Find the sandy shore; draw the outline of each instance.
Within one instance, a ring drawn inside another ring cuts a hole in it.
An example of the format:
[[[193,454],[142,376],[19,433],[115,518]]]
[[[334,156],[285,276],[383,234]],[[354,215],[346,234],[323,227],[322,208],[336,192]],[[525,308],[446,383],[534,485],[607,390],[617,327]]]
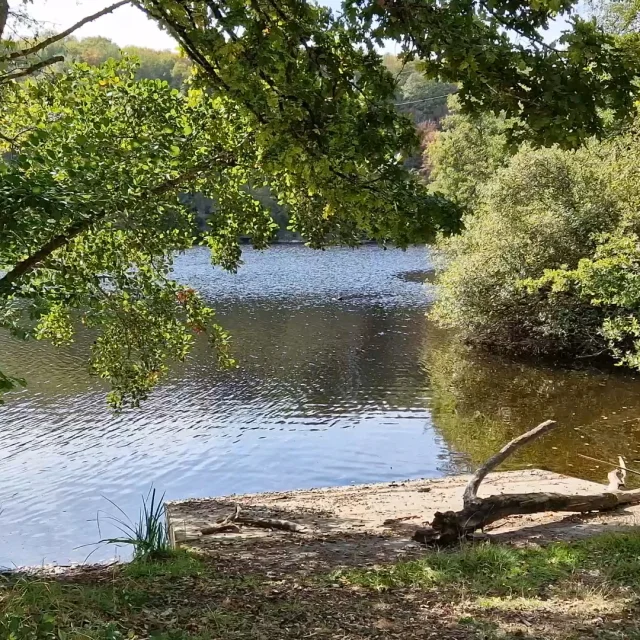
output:
[[[469,476],[455,476],[434,480],[410,480],[399,482],[186,500],[167,503],[167,514],[170,530],[176,545],[216,553],[232,553],[242,562],[257,563],[290,568],[303,561],[307,564],[333,566],[378,563],[417,553],[421,547],[410,540],[413,530],[431,519],[436,511],[456,510],[462,507],[462,494]],[[586,537],[607,531],[620,530],[637,524],[640,514],[640,506],[613,512],[592,514],[542,513],[505,519],[486,531],[495,540],[529,544],[561,539],[568,540]],[[490,474],[481,487],[480,496],[502,493],[553,492],[584,494],[600,492],[604,488],[599,484],[546,471],[534,469]],[[202,531],[233,512],[235,505],[239,505],[243,513],[253,517],[284,519],[306,527],[304,534],[242,526],[240,531],[203,535]]]

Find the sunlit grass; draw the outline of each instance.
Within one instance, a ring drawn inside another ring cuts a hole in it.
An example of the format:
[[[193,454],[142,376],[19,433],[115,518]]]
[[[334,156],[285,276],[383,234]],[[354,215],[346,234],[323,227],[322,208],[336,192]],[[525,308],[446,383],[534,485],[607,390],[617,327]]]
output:
[[[354,570],[343,573],[342,578],[346,581],[379,590],[406,587],[431,587],[441,585],[452,585],[463,586],[479,595],[513,593],[524,594],[536,591],[543,586],[569,575],[578,567],[583,555],[583,551],[571,547],[555,545],[544,549],[518,549],[494,545],[470,546],[454,552],[431,552],[421,559],[368,570]]]
[[[561,542],[542,547],[516,548],[498,545],[479,545],[464,547],[460,550],[427,552],[422,559],[365,570],[358,569],[344,572],[339,576],[343,581],[379,590],[407,587],[429,588],[440,585],[464,587],[479,596],[502,595],[527,595],[570,577],[580,571],[589,573],[608,583],[640,590],[640,534],[632,533],[607,535],[572,543]]]

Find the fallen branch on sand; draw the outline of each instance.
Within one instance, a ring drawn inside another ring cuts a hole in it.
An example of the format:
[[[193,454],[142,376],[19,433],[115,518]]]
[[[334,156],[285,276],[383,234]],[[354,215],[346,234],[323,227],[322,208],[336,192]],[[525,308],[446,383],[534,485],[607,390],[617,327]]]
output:
[[[383,526],[389,526],[401,523],[410,520],[419,518],[421,516],[415,515],[411,515],[407,516],[403,516],[384,520]]]
[[[544,435],[559,426],[555,421],[548,420],[508,443],[502,449],[483,464],[473,475],[466,486],[463,496],[463,509],[459,511],[437,512],[430,526],[418,529],[413,535],[413,539],[424,544],[448,545],[453,544],[494,522],[513,515],[546,512],[573,512],[584,513],[594,511],[608,511],[623,505],[640,504],[640,489],[631,491],[620,491],[625,484],[627,468],[623,459],[619,457],[619,466],[608,474],[609,484],[603,488],[603,492],[589,495],[571,495],[547,492],[495,495],[485,498],[478,498],[477,494],[480,486],[485,477],[519,448]]]
[[[212,526],[201,529],[201,535],[209,535],[226,532],[240,532],[240,525],[270,529],[276,529],[299,533],[306,533],[309,528],[294,522],[282,519],[268,518],[260,518],[252,516],[241,515],[241,511],[240,506],[236,504],[234,513],[226,517]]]

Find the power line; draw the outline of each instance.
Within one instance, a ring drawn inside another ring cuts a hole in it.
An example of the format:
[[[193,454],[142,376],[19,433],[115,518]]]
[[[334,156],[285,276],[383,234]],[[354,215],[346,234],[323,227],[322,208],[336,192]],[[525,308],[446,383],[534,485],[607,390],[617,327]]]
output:
[[[402,106],[421,103],[430,101],[442,98],[451,95],[456,92],[449,92],[449,93],[431,97],[426,98],[418,100],[399,103],[394,103],[394,106]]]

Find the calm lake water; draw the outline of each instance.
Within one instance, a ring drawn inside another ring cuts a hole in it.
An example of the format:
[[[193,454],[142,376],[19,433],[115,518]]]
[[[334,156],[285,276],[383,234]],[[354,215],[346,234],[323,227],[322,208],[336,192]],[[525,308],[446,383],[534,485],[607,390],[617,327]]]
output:
[[[314,252],[300,246],[277,246],[265,252],[245,251],[245,264],[235,276],[210,267],[206,250],[196,249],[176,259],[176,277],[198,288],[218,311],[219,321],[232,333],[238,370],[217,371],[212,354],[201,344],[187,363],[175,368],[169,378],[140,409],[115,415],[105,406],[104,387],[86,372],[87,345],[81,340],[65,350],[38,343],[22,344],[0,333],[0,369],[28,378],[29,389],[8,396],[0,415],[0,566],[82,561],[93,548],[85,546],[113,533],[104,515],[117,513],[107,498],[135,518],[143,495],[153,483],[168,499],[438,476],[469,470],[512,436],[551,416],[561,421],[562,429],[512,462],[515,466],[538,466],[604,481],[608,469],[579,457],[579,453],[612,459],[622,452],[631,460],[640,456],[640,382],[629,376],[534,367],[474,353],[432,327],[425,316],[432,294],[422,283],[430,264],[427,249],[385,250],[372,246]],[[100,547],[91,560],[114,557],[113,547]]]

